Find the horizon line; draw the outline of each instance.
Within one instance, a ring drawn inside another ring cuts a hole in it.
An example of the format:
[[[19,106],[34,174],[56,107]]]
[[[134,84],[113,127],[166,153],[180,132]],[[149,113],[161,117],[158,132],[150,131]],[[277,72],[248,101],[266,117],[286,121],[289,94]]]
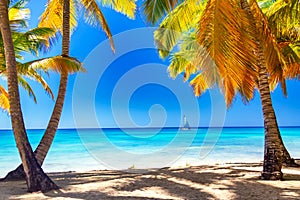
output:
[[[108,129],[178,129],[182,127],[175,127],[169,126],[167,127],[105,127],[101,128],[99,127],[95,127],[87,128],[89,127],[77,128],[73,127],[69,128],[59,128],[56,130],[89,130]],[[264,126],[227,126],[219,127],[217,126],[213,127],[205,126],[202,126],[198,127],[191,127],[191,129],[198,129],[217,128],[264,128]],[[299,124],[295,126],[279,126],[279,128],[300,128]],[[29,128],[25,130],[44,130],[46,129],[40,128]],[[10,131],[14,130],[12,128],[8,129],[5,128],[3,129],[0,128],[0,131]]]

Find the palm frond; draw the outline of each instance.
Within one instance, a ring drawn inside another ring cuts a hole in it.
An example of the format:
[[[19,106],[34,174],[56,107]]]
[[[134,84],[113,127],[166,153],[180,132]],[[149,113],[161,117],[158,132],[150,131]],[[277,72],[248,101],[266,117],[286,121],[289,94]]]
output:
[[[171,57],[171,63],[168,68],[168,70],[171,76],[172,77],[174,78],[183,72],[184,72],[184,81],[190,80],[189,79],[191,74],[195,74],[197,71],[197,67],[193,64],[189,58],[185,58],[188,57],[182,52],[175,52]]]
[[[223,88],[222,81],[220,74],[216,65],[210,65],[207,69],[205,65],[202,71],[197,73],[197,76],[190,81],[190,85],[193,87],[195,95],[198,96],[202,95],[207,89],[210,89],[215,87],[216,86],[220,86],[218,87]]]
[[[16,52],[20,52],[24,51],[26,52],[30,52],[36,55],[38,55],[39,50],[40,51],[44,51],[45,52],[50,49],[50,48],[56,41],[56,39],[52,37],[54,33],[53,29],[47,28],[35,28],[23,33],[16,33],[16,32],[12,34],[15,46],[15,50]]]
[[[4,69],[5,70],[6,63],[5,62],[5,58],[4,51],[5,53],[4,47],[2,35],[0,33],[0,67],[2,71]]]
[[[11,5],[8,7],[12,8],[16,8],[18,9],[23,8],[28,4],[28,0],[16,0],[10,1],[8,0],[8,4]]]
[[[60,73],[69,73],[84,72],[86,71],[81,62],[79,61],[75,58],[63,56],[54,56],[56,57],[46,58],[29,62],[23,64],[19,67],[24,67],[29,69],[32,68],[36,70],[41,70],[45,72],[49,71],[50,70]]]
[[[197,54],[203,50],[199,45],[196,40],[196,34],[193,32],[189,32],[191,33],[186,34],[179,45],[179,51],[171,55],[171,63],[168,68],[170,75],[174,78],[180,74],[180,73],[184,73],[184,81],[188,81],[193,74],[198,74],[190,82],[190,84],[193,88],[196,96],[200,96],[203,93],[208,89],[212,88],[217,85],[221,85],[220,81],[222,80],[219,73],[217,68],[212,59],[210,65],[202,66],[200,71],[197,65]]]
[[[287,58],[287,67],[284,73],[284,77],[291,79],[294,78],[300,79],[300,41],[299,43],[295,43],[284,46],[282,48],[283,55]]]
[[[30,85],[21,75],[18,75],[18,82],[21,87],[27,92],[29,96],[33,98],[34,102],[37,103],[37,100],[35,94]]]
[[[42,76],[38,71],[39,69],[34,68],[30,67],[30,65],[23,64],[21,63],[17,63],[17,68],[18,74],[28,78],[37,82],[40,84],[48,95],[51,96],[52,100],[54,99],[54,95],[50,87],[47,82],[46,82]]]
[[[209,84],[208,86],[207,81],[203,75],[204,74],[199,73],[190,83],[194,89],[194,92],[196,96],[201,96],[208,88],[209,90]]]
[[[132,19],[136,18],[135,17],[136,7],[136,1],[138,0],[99,0],[99,4],[100,2],[102,6],[111,8],[118,12],[122,13],[123,14]]]
[[[258,4],[261,9],[264,13],[266,13],[274,3],[274,0],[258,0]]]
[[[144,14],[146,15],[147,21],[153,24],[157,23],[160,19],[164,17],[166,13],[169,13],[175,6],[177,4],[181,2],[180,0],[145,0],[143,3],[142,8],[143,6]]]
[[[39,27],[48,27],[52,28],[56,30],[61,34],[63,29],[63,0],[48,0],[45,11],[44,11],[40,17]],[[71,30],[74,30],[77,26],[77,17],[78,13],[77,6],[77,1],[75,0],[70,0],[70,24]]]
[[[121,13],[132,19],[136,18],[135,17],[136,7],[136,0],[114,0],[114,3],[112,8],[116,11],[117,11]]]
[[[299,0],[277,0],[272,6],[271,5],[266,13],[271,27],[274,27],[273,31],[274,30],[277,37],[282,38],[287,37],[293,41],[298,40],[300,40],[300,4]]]
[[[200,19],[197,37],[198,44],[203,47],[203,50],[199,52],[197,57],[200,70],[207,70],[215,65],[217,66],[219,74],[222,79],[219,84],[224,93],[227,106],[229,106],[235,96],[237,91],[242,89],[248,91],[243,94],[248,94],[252,93],[256,84],[252,77],[256,77],[258,69],[256,58],[254,54],[257,47],[256,43],[249,36],[254,30],[254,28],[249,28],[250,22],[247,18],[245,12],[239,7],[235,1],[229,0],[211,0],[208,3]],[[248,75],[248,79],[243,79],[246,71]],[[250,95],[247,99],[251,99]]]
[[[8,12],[10,24],[12,31],[15,31],[23,28],[27,28],[28,24],[27,25],[27,21],[30,17],[30,11],[27,7],[26,9],[25,7],[27,3],[26,1],[19,1],[13,5],[9,7],[9,12]]]
[[[201,14],[205,7],[205,3],[201,2],[197,0],[186,0],[175,8],[175,9],[166,16],[154,34],[154,39],[159,51],[159,55],[163,58],[166,58],[179,41],[182,39],[184,33],[189,31],[197,26],[197,23],[200,19]]]
[[[96,26],[96,25],[100,24],[100,25],[107,36],[109,38],[112,51],[115,52],[115,49],[113,40],[112,35],[106,20],[102,12],[95,1],[96,0],[81,0],[81,2],[85,9],[85,18],[88,23]]]
[[[179,74],[183,72],[184,72],[184,81],[190,80],[189,79],[191,74],[195,74],[198,70],[197,65],[197,60],[196,62],[197,57],[197,53],[199,50],[199,46],[196,40],[196,35],[192,32],[188,34],[187,34],[183,37],[182,41],[179,45],[179,51],[171,55],[171,63],[168,69],[170,74],[173,78],[177,76]]]
[[[0,108],[4,111],[8,113],[9,113],[10,110],[10,106],[8,97],[8,93],[5,88],[3,88],[0,84]]]

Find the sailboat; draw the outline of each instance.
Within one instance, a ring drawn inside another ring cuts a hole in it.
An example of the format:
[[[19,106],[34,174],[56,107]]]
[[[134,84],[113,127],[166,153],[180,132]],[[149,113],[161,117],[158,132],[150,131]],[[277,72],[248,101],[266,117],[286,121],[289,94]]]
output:
[[[180,130],[190,130],[191,129],[187,120],[186,116],[184,114],[183,119],[183,127],[180,128]]]

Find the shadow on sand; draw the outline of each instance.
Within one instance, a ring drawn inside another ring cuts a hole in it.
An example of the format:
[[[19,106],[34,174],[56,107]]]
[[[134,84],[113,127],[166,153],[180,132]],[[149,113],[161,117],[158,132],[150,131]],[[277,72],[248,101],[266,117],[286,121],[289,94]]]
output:
[[[75,199],[143,199],[147,200],[158,199],[202,199],[200,200],[210,199],[300,199],[300,172],[293,174],[286,173],[284,177],[285,181],[264,181],[259,179],[260,172],[257,169],[257,165],[233,164],[227,167],[219,166],[203,166],[178,169],[171,169],[167,168],[155,170],[149,170],[148,173],[136,173],[121,171],[97,171],[85,173],[66,172],[64,173],[54,173],[50,174],[51,178],[62,187],[62,190],[49,192],[44,194],[44,198]]]

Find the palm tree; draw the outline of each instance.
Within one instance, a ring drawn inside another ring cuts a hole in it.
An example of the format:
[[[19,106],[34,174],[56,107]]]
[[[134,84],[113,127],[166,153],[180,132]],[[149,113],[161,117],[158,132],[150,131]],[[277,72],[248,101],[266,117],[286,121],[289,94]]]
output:
[[[300,38],[300,20],[299,22],[300,14],[300,2],[296,0],[285,1],[283,0],[272,1],[268,0],[264,0],[263,3],[262,8],[268,19],[269,24],[273,32],[277,39],[281,51],[285,57],[287,62],[287,67],[284,72],[284,77],[288,79],[299,78],[300,70],[300,50],[299,46]],[[298,166],[285,147],[281,137],[280,137],[282,149],[283,149],[283,163],[284,163],[290,166]]]
[[[265,131],[265,139],[264,160],[262,176],[265,179],[281,179],[282,177],[281,166],[282,168],[282,149],[280,144],[281,138],[276,118],[275,112],[273,108],[272,103],[270,92],[268,73],[267,67],[276,66],[277,63],[271,60],[272,56],[266,51],[270,50],[270,46],[273,45],[275,50],[273,53],[279,54],[280,50],[275,42],[275,38],[268,26],[267,20],[260,10],[256,1],[250,0],[249,5],[246,0],[241,0],[242,8],[246,11],[249,16],[250,21],[252,21],[254,29],[259,30],[259,31],[254,32],[254,37],[259,37],[256,41],[258,48],[256,52],[258,56],[258,67],[259,65],[258,74],[259,72],[258,81],[258,88],[261,98],[264,119]],[[284,88],[285,86],[285,80],[282,80],[283,77],[281,75],[281,82]],[[263,20],[263,25],[266,27],[262,27],[259,20]],[[267,48],[262,45],[265,39]],[[271,72],[270,76],[272,76]],[[272,77],[270,78],[272,81]]]
[[[3,38],[4,46],[4,52],[6,60],[7,73],[8,79],[8,89],[10,108],[11,117],[12,125],[14,131],[14,135],[26,176],[26,180],[29,192],[40,191],[48,191],[54,189],[58,189],[57,185],[45,174],[36,159],[33,152],[28,140],[26,132],[21,109],[19,93],[18,84],[18,79],[16,65],[16,61],[14,49],[12,36],[9,22],[8,11],[8,0],[2,0],[0,3],[0,17],[1,33]]]
[[[78,12],[80,12],[79,8],[83,8],[85,13],[86,21],[92,25],[100,24],[105,33],[110,40],[112,50],[115,51],[111,33],[105,18],[103,14],[95,0],[82,0],[78,1],[62,0],[50,0],[45,11],[42,15],[39,27],[51,27],[59,31],[62,35],[62,57],[69,58],[70,36],[70,32],[76,27]],[[38,146],[34,152],[37,160],[40,165],[42,165],[51,146],[57,130],[60,118],[62,112],[68,79],[69,70],[61,70],[61,76],[57,99],[49,122],[46,130]],[[135,8],[136,10],[135,0],[111,1],[101,1],[102,5],[110,7],[117,11],[125,14],[130,18],[134,18]],[[24,171],[22,165],[19,165],[16,169],[8,173],[4,180],[18,180],[24,178]]]
[[[279,47],[287,61],[288,67],[284,70],[286,71],[278,70],[283,73],[285,78],[295,78],[299,77],[300,69],[299,49],[297,45],[299,41],[300,34],[295,34],[295,31],[299,25],[297,12],[299,16],[299,3],[296,2],[288,4],[281,0],[273,4],[274,2],[267,1],[267,8],[264,4],[262,6],[266,13],[271,26],[272,30],[277,30],[276,35],[277,40],[279,43]],[[156,37],[158,42],[162,42],[166,49],[171,49],[178,42],[178,38],[182,37],[183,34],[177,34],[181,30],[195,29],[196,25],[191,28],[191,24],[197,24],[199,16],[201,16],[202,9],[204,4],[196,6],[190,3],[194,1],[187,1],[177,7],[171,15],[167,16],[161,24],[162,30],[156,32]],[[191,57],[195,58],[196,54],[191,54],[192,51],[196,49],[195,47],[191,48],[186,48],[192,46],[191,44],[196,43],[196,38],[194,33],[191,32],[189,42],[185,38],[180,46],[180,51],[172,54],[169,70],[172,76],[175,77],[179,74],[185,71],[186,77],[189,77],[192,69],[195,74],[197,70],[196,66],[192,67],[185,68],[191,60]],[[197,96],[201,95],[205,90],[214,86],[217,72],[212,74],[207,72],[205,73],[201,73],[190,83],[198,89],[195,92]],[[280,137],[280,144],[283,151],[283,163],[289,166],[298,166],[290,155],[283,143],[281,136]],[[278,76],[273,76],[270,82],[271,89],[274,90],[277,83],[278,78],[282,79],[279,74]],[[167,51],[160,50],[161,57],[165,57],[170,53]],[[248,98],[244,98],[249,101],[254,95],[251,89],[248,93]],[[183,20],[180,12],[189,13],[184,15]],[[286,91],[285,85],[282,86],[285,95]],[[241,90],[240,93],[245,93],[245,90]],[[192,19],[196,22],[189,23]],[[210,69],[210,73],[215,71]],[[285,23],[281,22],[284,18]],[[175,31],[166,31],[170,29]],[[285,33],[284,37],[281,33]],[[178,21],[180,17],[180,24]],[[285,13],[292,13],[293,14],[287,14]],[[280,6],[277,4],[283,4]],[[200,9],[197,11],[194,9]]]
[[[272,85],[280,81],[285,92],[285,80],[283,76],[285,67],[285,61],[277,43],[271,31],[267,20],[254,0],[246,1],[226,1],[214,0],[208,1],[207,5],[194,0],[186,0],[175,8],[164,20],[161,24],[160,29],[155,32],[155,37],[159,50],[160,56],[164,57],[168,56],[175,45],[180,41],[184,41],[186,34],[193,39],[193,33],[197,42],[196,47],[192,45],[183,45],[186,51],[173,54],[172,61],[169,69],[174,76],[184,71],[185,73],[185,81],[189,79],[190,74],[198,74],[191,82],[195,90],[195,94],[199,95],[208,88],[215,85],[220,86],[225,94],[226,103],[229,106],[237,92],[240,92],[246,100],[252,99],[254,88],[257,87],[260,93],[263,107],[265,130],[265,149],[264,166],[262,177],[266,179],[280,179],[282,176],[281,170],[282,162],[281,136],[278,128],[277,122],[270,95],[269,80]],[[186,33],[182,34],[182,30]]]

